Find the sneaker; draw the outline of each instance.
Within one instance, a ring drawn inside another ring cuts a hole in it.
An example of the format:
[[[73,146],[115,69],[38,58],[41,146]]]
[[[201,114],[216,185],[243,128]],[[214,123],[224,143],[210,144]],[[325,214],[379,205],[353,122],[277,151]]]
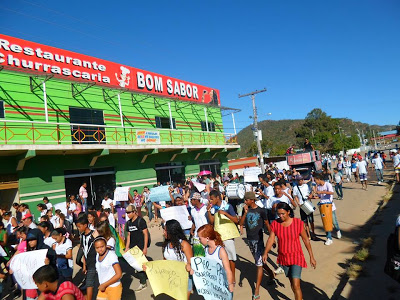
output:
[[[380,183],[382,182],[378,181],[378,185],[382,184]]]
[[[142,290],[147,288],[147,284],[139,284],[139,286],[133,291],[138,292]]]
[[[340,230],[336,232],[338,233],[335,235],[337,235],[337,239],[341,239],[342,235],[341,236],[341,231]]]
[[[327,240],[324,244],[328,246],[332,244],[333,243],[332,239],[327,239]]]
[[[280,267],[279,267],[276,269],[272,271],[276,274],[283,274],[284,272],[284,270]]]

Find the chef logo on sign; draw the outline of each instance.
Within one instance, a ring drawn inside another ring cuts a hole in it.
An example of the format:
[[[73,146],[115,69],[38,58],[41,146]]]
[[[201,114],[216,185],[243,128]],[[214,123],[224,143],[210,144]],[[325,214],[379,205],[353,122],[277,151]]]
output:
[[[121,73],[119,76],[116,72],[115,74],[116,78],[119,83],[119,86],[124,87],[125,87],[129,85],[130,78],[129,73],[130,75],[130,70],[127,68],[123,66],[120,67],[121,71]]]

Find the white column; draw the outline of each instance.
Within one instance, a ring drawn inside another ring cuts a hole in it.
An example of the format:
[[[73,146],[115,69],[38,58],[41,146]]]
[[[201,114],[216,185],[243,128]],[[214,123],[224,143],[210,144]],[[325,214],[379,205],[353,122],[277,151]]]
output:
[[[170,129],[174,129],[173,125],[173,121],[171,109],[171,104],[172,103],[168,102],[169,113],[170,119]]]
[[[234,134],[237,135],[235,122],[234,113],[233,112],[231,113],[233,124]]]
[[[118,96],[119,111],[120,113],[121,127],[124,127],[124,123],[123,119],[122,108],[121,104],[120,93],[118,93],[117,98]]]
[[[205,118],[207,133],[209,131],[208,120],[207,112],[207,108],[205,106],[204,109]]]
[[[43,93],[44,101],[45,115],[46,123],[50,122],[49,121],[48,114],[47,97],[46,90],[46,86],[45,82],[41,83],[43,84]]]

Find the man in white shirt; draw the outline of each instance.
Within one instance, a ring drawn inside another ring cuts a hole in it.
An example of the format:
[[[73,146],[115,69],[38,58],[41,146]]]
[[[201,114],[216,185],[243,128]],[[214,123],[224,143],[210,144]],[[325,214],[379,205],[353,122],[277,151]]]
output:
[[[396,152],[395,152],[392,158],[397,182],[400,183],[400,149],[398,149],[396,154]]]
[[[308,215],[301,209],[301,205],[303,205],[305,201],[310,199],[311,191],[309,186],[304,181],[303,177],[299,174],[296,178],[298,184],[293,187],[293,197],[297,204],[300,208],[300,213],[301,219],[304,223],[307,235],[313,240],[316,240],[315,230],[314,226],[314,222],[313,213],[312,213]],[[311,232],[310,230],[310,226],[311,228]]]
[[[80,188],[79,191],[79,196],[81,200],[82,204],[82,211],[87,211],[87,202],[88,194],[86,189],[87,185],[87,184],[85,181]]]
[[[368,166],[366,161],[362,159],[361,155],[359,158],[359,160],[357,163],[357,172],[359,176],[361,184],[362,184],[362,189],[364,189],[364,184],[365,186],[365,190],[367,190],[367,166]]]
[[[28,213],[22,218],[22,222],[24,226],[29,228],[32,229],[37,228],[36,224],[33,222],[33,218],[32,214]]]
[[[377,178],[379,184],[384,181],[383,178],[383,168],[385,168],[386,167],[382,159],[378,153],[375,153],[374,157],[372,160],[372,164],[374,165]]]
[[[103,199],[101,205],[104,211],[104,209],[109,209],[114,210],[112,209],[113,207],[113,200],[109,198],[108,194],[105,194]]]

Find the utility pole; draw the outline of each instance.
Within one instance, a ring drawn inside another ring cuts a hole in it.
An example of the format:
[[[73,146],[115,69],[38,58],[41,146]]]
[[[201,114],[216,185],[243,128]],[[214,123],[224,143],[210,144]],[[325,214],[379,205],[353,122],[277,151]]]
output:
[[[377,149],[377,145],[375,133],[375,130],[373,130],[374,141],[375,149],[376,150]]]
[[[262,173],[264,174],[265,172],[264,160],[261,146],[261,142],[259,138],[258,126],[258,122],[257,111],[255,103],[255,95],[259,93],[266,92],[267,90],[265,87],[264,89],[257,91],[259,90],[253,91],[253,92],[241,95],[239,93],[239,98],[250,96],[252,100],[253,110],[254,129],[257,135],[256,136],[256,141],[259,154],[260,158],[260,164]]]

